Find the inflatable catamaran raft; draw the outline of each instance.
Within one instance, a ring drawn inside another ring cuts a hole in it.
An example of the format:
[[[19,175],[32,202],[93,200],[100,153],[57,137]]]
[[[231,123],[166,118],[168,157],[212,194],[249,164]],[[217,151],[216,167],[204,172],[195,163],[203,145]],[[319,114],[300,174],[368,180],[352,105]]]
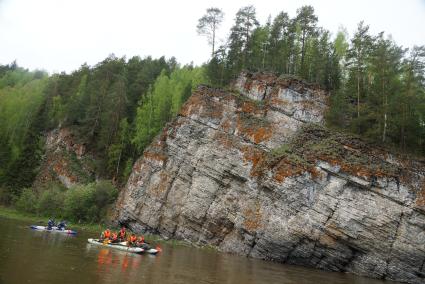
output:
[[[31,225],[30,228],[34,230],[41,231],[55,232],[60,233],[73,235],[77,234],[77,232],[72,230],[64,229],[59,229],[58,227],[54,226],[50,229],[47,228],[47,226],[45,226]]]
[[[127,246],[127,242],[123,242],[117,243],[115,244],[105,243],[98,239],[96,239],[88,238],[88,243],[96,245],[109,247],[111,248],[129,252],[134,253],[143,254],[141,253],[157,254],[158,250],[153,248],[143,249],[145,248],[137,247],[131,247]]]

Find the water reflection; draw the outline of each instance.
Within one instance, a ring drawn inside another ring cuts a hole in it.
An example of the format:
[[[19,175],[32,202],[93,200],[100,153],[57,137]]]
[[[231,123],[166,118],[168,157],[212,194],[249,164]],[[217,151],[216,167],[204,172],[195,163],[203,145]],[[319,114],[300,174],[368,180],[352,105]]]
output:
[[[54,246],[62,244],[62,243],[71,238],[75,238],[75,236],[74,235],[59,233],[57,232],[39,231],[29,228],[27,229],[31,232],[29,234],[34,238],[39,240],[40,241],[49,245],[54,245]]]
[[[202,250],[188,247],[163,245],[162,252],[155,256],[151,255],[139,255],[104,247],[88,244],[87,239],[93,235],[81,232],[76,238],[68,235],[34,231],[28,228],[24,222],[18,222],[0,218],[0,231],[4,233],[0,239],[0,283],[14,284],[29,283],[43,284],[48,283],[76,283],[80,284],[91,283],[99,284],[104,283],[128,283],[132,284],[161,283],[189,283],[242,283],[246,284],[259,283],[285,283],[318,284],[324,283],[343,284],[381,284],[385,281],[359,277],[350,274],[325,272],[318,270],[263,261]]]
[[[325,283],[344,284],[348,283],[355,284],[362,284],[383,283],[383,281],[358,277],[349,274],[339,273],[332,273],[294,266],[287,266],[275,263],[250,259],[219,253],[199,250],[186,247],[175,247],[165,246],[163,252],[157,256],[147,255],[139,255],[88,244],[87,249],[87,254],[94,254],[97,266],[96,277],[100,283],[118,283],[122,281],[129,283],[255,283],[310,283],[314,284]]]
[[[112,249],[110,248],[105,248],[90,244],[86,244],[86,249],[89,256],[94,254],[96,263],[96,275],[101,283],[116,283],[124,280],[130,283],[141,283],[137,281],[144,275],[139,275],[146,270],[152,260],[155,261],[156,256],[146,255],[140,255]]]

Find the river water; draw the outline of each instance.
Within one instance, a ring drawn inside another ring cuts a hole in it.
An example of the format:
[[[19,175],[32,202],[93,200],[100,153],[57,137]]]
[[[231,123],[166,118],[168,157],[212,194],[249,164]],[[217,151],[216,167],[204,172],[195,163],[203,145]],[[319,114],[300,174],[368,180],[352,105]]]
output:
[[[361,284],[396,283],[365,278],[343,273],[334,273],[258,260],[184,246],[161,245],[163,252],[155,256],[149,255],[138,255],[87,244],[87,238],[96,237],[85,232],[79,232],[77,236],[69,236],[58,233],[40,232],[29,229],[30,224],[20,221],[0,218],[0,284],[38,283],[42,284],[55,283],[65,284],[70,283],[76,284],[93,283],[132,283],[136,284],[157,283],[241,283],[245,284],[256,283],[312,283],[316,284],[327,283],[350,283]]]

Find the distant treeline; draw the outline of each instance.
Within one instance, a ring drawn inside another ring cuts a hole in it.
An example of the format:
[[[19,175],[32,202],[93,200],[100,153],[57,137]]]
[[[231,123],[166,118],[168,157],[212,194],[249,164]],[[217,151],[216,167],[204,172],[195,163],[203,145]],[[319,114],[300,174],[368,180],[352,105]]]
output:
[[[175,116],[184,102],[199,83],[224,86],[243,69],[255,71],[264,70],[289,74],[319,84],[330,92],[330,108],[327,117],[328,125],[358,134],[366,138],[403,151],[425,155],[425,47],[415,47],[409,50],[401,47],[383,33],[371,36],[368,26],[361,22],[351,40],[343,29],[334,35],[317,25],[318,19],[311,6],[301,7],[293,19],[283,11],[263,25],[258,24],[254,7],[248,5],[237,12],[234,25],[225,44],[216,48],[216,30],[224,16],[220,9],[212,8],[200,19],[198,27],[199,34],[205,34],[212,45],[211,59],[203,67],[180,66],[175,59],[135,57],[128,59],[111,56],[94,66],[83,65],[71,74],[54,74],[50,76],[41,71],[30,72],[14,64],[0,65],[0,189],[0,202],[6,203],[20,195],[23,188],[31,187],[44,151],[44,137],[47,132],[58,127],[69,127],[76,134],[77,142],[84,144],[97,158],[96,172],[100,178],[111,179],[122,185],[127,180],[134,162],[167,122]]]

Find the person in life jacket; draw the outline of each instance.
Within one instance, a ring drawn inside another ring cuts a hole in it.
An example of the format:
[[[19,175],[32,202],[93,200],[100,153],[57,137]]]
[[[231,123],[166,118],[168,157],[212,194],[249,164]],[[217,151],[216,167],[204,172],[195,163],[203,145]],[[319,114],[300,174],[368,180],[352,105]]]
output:
[[[136,242],[137,238],[135,234],[132,234],[129,239],[128,241],[128,245],[131,246],[135,246],[136,244]]]
[[[66,226],[66,222],[62,220],[61,222],[60,220],[60,222],[57,226],[58,229],[61,230],[65,230]]]
[[[144,237],[145,236],[139,236],[136,241],[136,246],[141,247],[142,247],[145,242]]]
[[[139,239],[141,243],[145,243],[145,239],[144,236],[140,236]]]
[[[126,239],[126,231],[125,227],[122,227],[120,231],[119,232],[119,237],[120,241],[125,241]]]
[[[111,237],[111,233],[109,229],[106,229],[101,235],[101,239],[106,240],[107,240]]]
[[[49,219],[48,222],[47,226],[47,230],[52,230],[52,227],[55,226],[55,223],[53,219]]]
[[[111,243],[115,243],[119,242],[118,235],[117,233],[113,232],[110,239],[111,239]]]

